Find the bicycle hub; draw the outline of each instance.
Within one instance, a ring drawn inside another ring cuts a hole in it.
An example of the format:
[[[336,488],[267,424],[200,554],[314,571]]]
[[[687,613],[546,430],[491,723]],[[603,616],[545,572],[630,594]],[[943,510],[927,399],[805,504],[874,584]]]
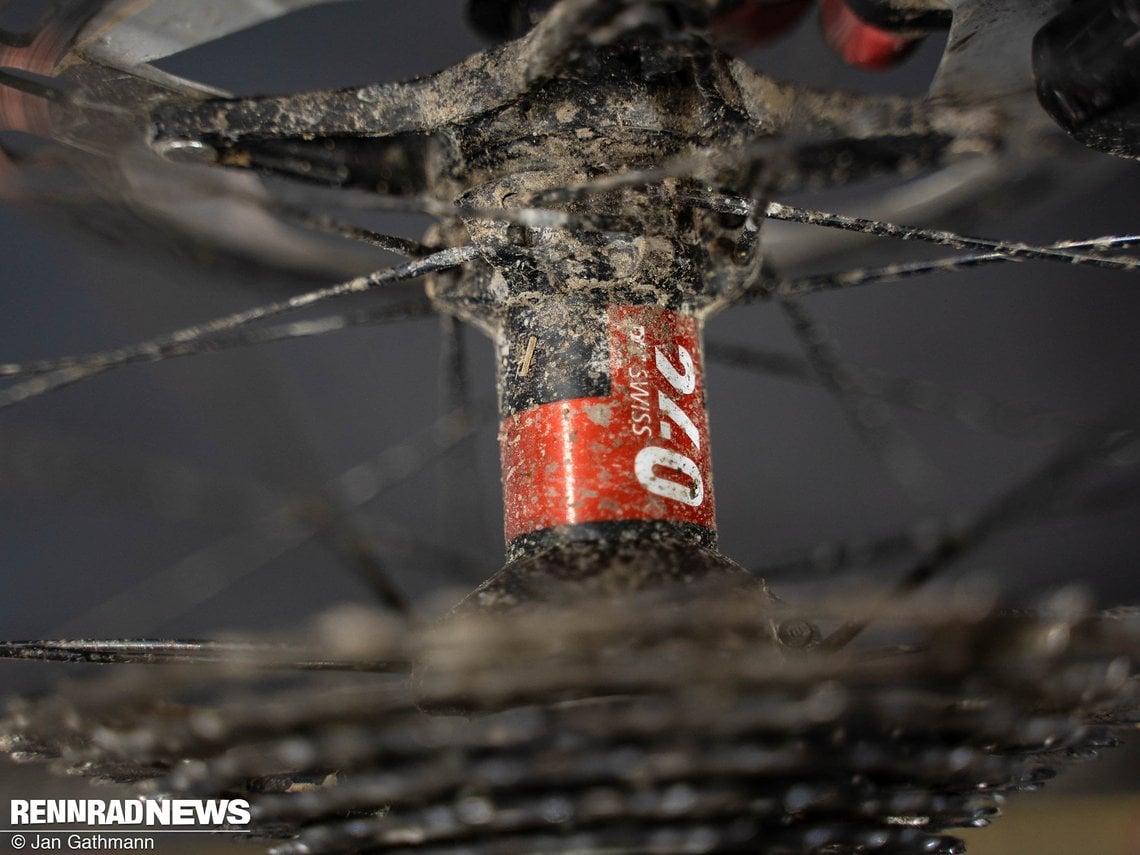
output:
[[[702,182],[664,177],[578,195],[571,188],[599,175],[627,171],[669,154],[685,155],[704,144],[707,133],[734,134],[734,109],[717,84],[718,56],[708,47],[696,58],[691,44],[685,54],[663,51],[651,58],[618,46],[581,58],[574,74],[550,82],[531,104],[510,106],[455,135],[453,155],[479,183],[461,195],[463,240],[476,242],[484,264],[433,279],[429,291],[442,309],[463,316],[489,333],[497,345],[501,456],[509,582],[481,590],[487,602],[509,587],[512,601],[538,596],[533,575],[583,578],[601,567],[624,567],[606,583],[635,588],[742,570],[716,552],[715,503],[701,351],[702,321],[754,271],[755,227],[744,217],[729,218],[695,206],[692,199],[705,189]],[[533,133],[539,113],[545,134]],[[640,83],[630,96],[631,73]]]

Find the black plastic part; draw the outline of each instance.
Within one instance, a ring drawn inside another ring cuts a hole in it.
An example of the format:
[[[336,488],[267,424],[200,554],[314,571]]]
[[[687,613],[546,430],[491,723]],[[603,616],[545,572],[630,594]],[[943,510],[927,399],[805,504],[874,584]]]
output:
[[[613,544],[630,543],[641,546],[662,541],[682,544],[703,549],[715,549],[717,542],[716,532],[704,526],[691,523],[660,520],[621,520],[582,523],[537,530],[517,537],[506,546],[509,560],[546,552],[572,542]]]
[[[539,305],[529,304],[516,305],[507,312],[505,328],[509,343],[502,366],[504,386],[501,398],[500,417],[504,418],[546,403],[579,398],[604,397],[612,393],[612,379],[609,372],[609,352],[610,346],[605,308],[570,300],[563,305],[551,300]],[[531,353],[536,356],[524,375],[521,371],[519,354]]]
[[[618,592],[648,591],[690,586],[701,581],[721,579],[767,597],[765,584],[716,550],[716,532],[703,526],[664,520],[620,520],[559,526],[528,533],[508,543],[508,563],[464,601],[460,608],[501,609],[523,604],[564,603],[579,597],[611,596]]]
[[[1072,136],[1089,147],[1124,157],[1140,158],[1140,0],[1080,0],[1055,17],[1036,34],[1033,47],[1033,60],[1039,100],[1047,112]]]

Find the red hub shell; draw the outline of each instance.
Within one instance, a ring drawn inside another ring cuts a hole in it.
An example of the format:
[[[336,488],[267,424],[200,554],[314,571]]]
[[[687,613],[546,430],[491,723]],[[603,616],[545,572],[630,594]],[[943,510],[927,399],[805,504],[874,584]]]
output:
[[[660,520],[697,524],[713,530],[715,521],[707,414],[704,399],[699,322],[691,316],[653,306],[609,306],[606,315],[612,385],[610,395],[553,401],[514,414],[502,421],[500,434],[505,506],[505,534],[508,542],[522,535],[550,527],[580,523],[637,520]]]

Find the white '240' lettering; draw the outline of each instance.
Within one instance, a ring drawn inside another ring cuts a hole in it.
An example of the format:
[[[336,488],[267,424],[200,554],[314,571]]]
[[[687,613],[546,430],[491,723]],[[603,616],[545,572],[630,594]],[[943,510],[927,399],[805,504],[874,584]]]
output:
[[[634,464],[635,474],[640,484],[650,493],[695,507],[702,503],[704,496],[703,479],[698,465],[689,457],[679,452],[657,446],[647,446],[637,454]],[[687,349],[677,345],[677,358],[679,367],[672,364],[660,347],[655,347],[655,365],[660,374],[678,394],[687,396],[695,392],[697,376],[693,357]],[[658,405],[661,412],[672,424],[662,420],[660,430],[662,437],[671,438],[674,425],[686,436],[696,452],[700,450],[700,434],[698,428],[678,404],[663,392],[658,392]]]

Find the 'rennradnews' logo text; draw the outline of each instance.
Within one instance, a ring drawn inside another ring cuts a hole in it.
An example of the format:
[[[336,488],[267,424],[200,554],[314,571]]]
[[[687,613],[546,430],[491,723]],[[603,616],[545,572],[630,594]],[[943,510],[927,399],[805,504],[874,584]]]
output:
[[[151,800],[131,799],[94,800],[90,799],[11,799],[10,804],[10,821],[13,826],[30,825],[79,824],[89,826],[223,826],[248,824],[250,820],[250,804],[242,799],[201,800],[189,799]]]

